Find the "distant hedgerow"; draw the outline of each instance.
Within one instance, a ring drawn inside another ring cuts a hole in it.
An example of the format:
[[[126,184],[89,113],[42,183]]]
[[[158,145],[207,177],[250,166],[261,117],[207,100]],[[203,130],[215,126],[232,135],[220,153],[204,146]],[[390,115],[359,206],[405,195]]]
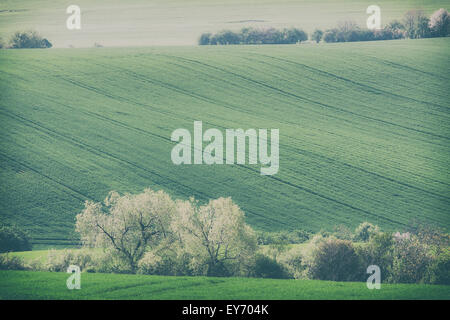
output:
[[[293,44],[302,42],[308,40],[308,35],[303,30],[295,28],[287,28],[279,30],[274,28],[259,29],[251,28],[244,28],[237,32],[226,30],[221,31],[215,34],[207,33],[202,34],[199,39],[199,45],[221,45],[244,44]]]
[[[23,48],[51,48],[52,44],[45,38],[41,37],[36,31],[27,31],[25,32],[16,32],[10,40],[10,48],[16,49]]]
[[[317,29],[311,34],[311,39],[317,43],[321,41],[333,43],[334,42],[374,41],[381,40],[391,40],[407,38],[445,37],[450,35],[450,16],[447,10],[443,9],[439,9],[432,14],[429,19],[421,10],[411,10],[405,13],[404,17],[402,22],[395,20],[389,23],[381,29],[375,30],[371,30],[362,28],[350,21],[346,21],[339,24],[336,28],[332,28],[324,31]],[[207,33],[203,33],[198,40],[199,45],[226,45],[249,44],[293,44],[302,42],[308,40],[308,36],[303,30],[295,28],[286,28],[282,29],[268,28],[255,29],[257,28],[246,27],[237,32],[227,30],[223,30],[215,34]]]

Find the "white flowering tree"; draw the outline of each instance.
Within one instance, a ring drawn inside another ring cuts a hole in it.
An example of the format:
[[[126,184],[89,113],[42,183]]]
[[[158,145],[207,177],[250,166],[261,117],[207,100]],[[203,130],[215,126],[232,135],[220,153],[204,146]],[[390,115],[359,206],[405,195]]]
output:
[[[245,223],[244,214],[237,205],[232,202],[231,198],[218,198],[220,199],[210,200],[208,204],[201,206],[193,199],[189,201],[177,201],[177,218],[173,220],[173,228],[178,235],[181,242],[184,248],[193,258],[193,263],[196,269],[202,273],[211,276],[217,276],[237,273],[250,264],[253,258],[257,247],[256,236],[252,229]]]
[[[168,235],[172,217],[175,211],[175,202],[163,191],[156,192],[147,188],[143,193],[135,195],[127,194],[122,196],[115,192],[110,192],[108,196],[103,203],[97,203],[90,201],[86,201],[84,210],[76,216],[76,231],[80,233],[82,242],[89,246],[111,249],[117,253],[128,266],[131,272],[136,272],[138,262],[149,248],[157,245]]]
[[[447,36],[450,32],[450,17],[448,11],[442,8],[433,13],[430,18],[429,26],[436,36],[440,36],[442,37]]]

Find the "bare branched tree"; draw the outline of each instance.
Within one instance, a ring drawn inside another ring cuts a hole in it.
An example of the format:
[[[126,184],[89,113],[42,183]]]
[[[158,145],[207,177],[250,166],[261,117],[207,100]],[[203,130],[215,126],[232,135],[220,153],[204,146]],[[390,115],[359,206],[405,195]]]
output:
[[[121,196],[116,192],[111,192],[103,203],[85,202],[85,209],[76,218],[76,230],[81,234],[81,239],[86,245],[110,249],[117,253],[127,264],[131,272],[136,272],[138,262],[149,248],[157,245],[160,241],[168,236],[170,223],[175,209],[175,204],[167,194],[162,191],[156,192],[147,188],[143,193],[135,195],[126,194]]]
[[[252,259],[256,246],[256,237],[253,231],[244,221],[244,214],[237,205],[232,202],[231,198],[221,198],[209,201],[209,203],[203,206],[199,206],[192,198],[191,201],[178,202],[177,209],[178,218],[174,221],[175,225],[174,228],[178,233],[187,250],[195,257],[198,264],[206,268],[206,275],[225,275],[232,272],[226,268],[239,268],[244,266],[248,261]]]

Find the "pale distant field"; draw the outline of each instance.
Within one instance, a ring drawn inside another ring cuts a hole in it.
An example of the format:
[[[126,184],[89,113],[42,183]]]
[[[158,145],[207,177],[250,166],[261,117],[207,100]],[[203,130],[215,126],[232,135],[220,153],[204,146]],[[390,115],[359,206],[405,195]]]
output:
[[[440,8],[450,8],[449,0],[406,0],[402,1],[382,0],[331,0],[318,2],[313,0],[195,0],[132,0],[128,1],[110,0],[79,0],[75,3],[80,6],[82,11],[82,31],[70,31],[66,29],[66,8],[75,2],[63,0],[42,0],[38,1],[10,0],[0,0],[0,35],[5,41],[15,30],[36,29],[51,41],[55,47],[92,47],[96,42],[106,46],[188,45],[196,44],[199,36],[202,32],[215,32],[222,29],[239,29],[245,26],[264,27],[299,27],[310,33],[315,28],[327,28],[335,26],[339,21],[350,20],[364,26],[367,18],[366,9],[369,5],[376,4],[381,7],[382,25],[394,19],[400,19],[408,9],[422,9],[428,14]]]

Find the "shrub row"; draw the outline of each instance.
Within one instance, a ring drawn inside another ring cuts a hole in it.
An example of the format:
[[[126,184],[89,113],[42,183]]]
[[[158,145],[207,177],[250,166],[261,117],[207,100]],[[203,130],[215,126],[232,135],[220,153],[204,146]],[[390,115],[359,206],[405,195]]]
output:
[[[263,278],[277,278],[314,279],[336,281],[365,281],[369,275],[365,271],[370,264],[380,266],[382,283],[425,283],[450,285],[450,235],[432,228],[420,228],[411,232],[394,234],[380,231],[377,227],[364,222],[358,228],[355,237],[358,241],[340,239],[333,235],[315,234],[305,246],[285,244],[272,246],[269,250],[259,250],[248,262],[246,272],[239,275]],[[21,269],[55,271],[65,271],[70,264],[78,265],[85,272],[102,272],[129,273],[129,267],[114,250],[80,249],[72,250],[49,251],[46,261],[35,260],[25,263],[19,258],[9,255],[0,255],[0,269]],[[190,253],[178,247],[164,248],[147,251],[138,264],[137,273],[159,275],[207,275],[207,266]],[[217,267],[215,275],[228,276],[238,275],[233,271],[233,263],[225,262]]]
[[[47,39],[42,37],[40,34],[35,31],[26,31],[22,32],[16,32],[10,39],[8,44],[4,44],[0,38],[0,49],[5,48],[13,49],[30,48],[51,48],[52,46],[51,42]]]
[[[360,28],[352,22],[346,22],[342,23],[336,28],[329,29],[324,32],[320,30],[315,30],[311,36],[314,41],[319,42],[322,40],[325,42],[342,42],[365,41],[390,40],[408,38],[447,37],[450,33],[450,17],[446,9],[439,9],[432,14],[429,19],[421,10],[412,10],[407,12],[404,16],[403,21],[393,21],[388,24],[381,30],[364,30]]]
[[[325,237],[318,235],[314,237],[305,249],[301,250],[294,248],[282,252],[276,257],[276,261],[290,277],[301,279],[315,279],[337,281],[365,281],[369,275],[365,271],[370,264],[380,266],[382,282],[386,283],[411,283],[450,284],[450,252],[448,236],[444,234],[440,236],[439,244],[426,241],[417,234],[407,233],[397,234],[378,232],[370,237],[369,241],[365,243],[356,243],[349,240],[339,239],[333,236]],[[279,273],[279,277],[284,277],[284,273]]]
[[[412,10],[407,12],[404,16],[403,21],[392,21],[383,28],[379,30],[373,30],[363,29],[351,22],[344,22],[339,24],[336,28],[332,28],[324,31],[317,29],[311,34],[311,39],[317,43],[323,40],[325,42],[345,42],[366,41],[389,40],[410,38],[447,37],[450,33],[450,17],[446,9],[439,9],[432,14],[429,18],[420,10]],[[218,45],[241,44],[294,44],[308,40],[308,36],[303,30],[294,28],[278,30],[273,28],[260,29],[250,28],[243,28],[239,32],[235,32],[228,30],[221,31],[215,34],[205,33],[200,36],[199,45]]]
[[[284,230],[282,231],[272,232],[260,231],[256,232],[257,237],[257,241],[259,245],[282,244],[298,244],[303,243],[309,240],[312,234],[303,230]]]
[[[235,32],[228,30],[221,31],[215,34],[205,33],[200,36],[199,45],[221,45],[244,44],[293,44],[308,40],[308,35],[302,30],[294,28],[284,29],[280,30],[272,28],[263,29],[249,28],[242,28],[239,32]]]

